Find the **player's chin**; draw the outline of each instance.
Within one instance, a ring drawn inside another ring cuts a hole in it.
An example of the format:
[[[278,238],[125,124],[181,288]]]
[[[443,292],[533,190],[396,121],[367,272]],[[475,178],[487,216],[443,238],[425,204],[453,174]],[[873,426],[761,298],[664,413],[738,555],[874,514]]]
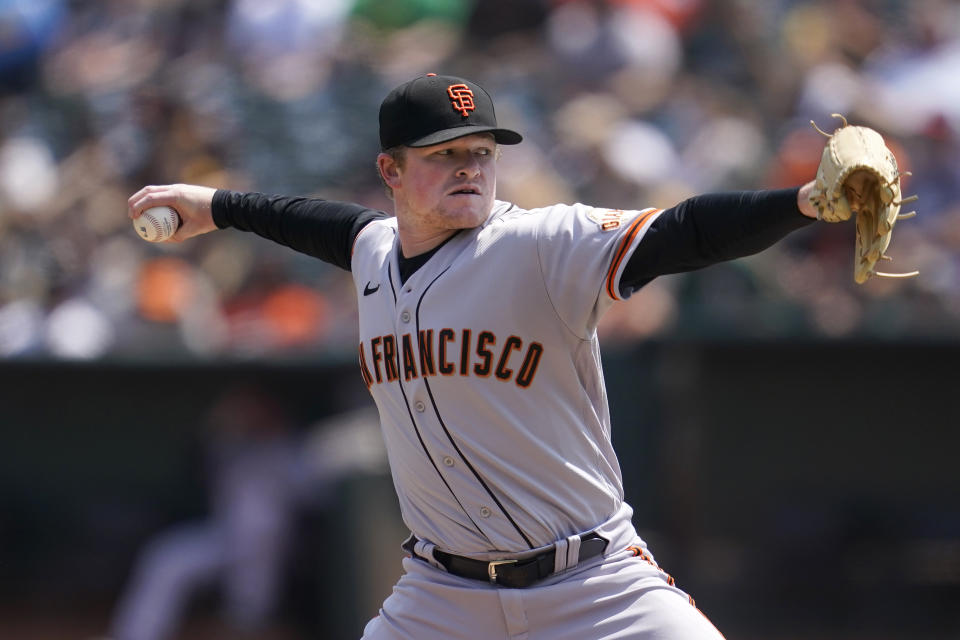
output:
[[[483,224],[489,215],[493,202],[481,196],[454,196],[447,202],[445,216],[459,228],[472,228]]]

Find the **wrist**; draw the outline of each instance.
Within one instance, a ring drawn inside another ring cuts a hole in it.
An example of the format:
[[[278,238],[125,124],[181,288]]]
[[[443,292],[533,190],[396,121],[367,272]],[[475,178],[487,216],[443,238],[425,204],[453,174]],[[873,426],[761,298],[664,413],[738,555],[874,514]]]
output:
[[[799,188],[797,196],[797,205],[800,213],[809,218],[817,219],[818,217],[817,211],[810,200],[810,196],[815,186],[815,181],[810,181]]]

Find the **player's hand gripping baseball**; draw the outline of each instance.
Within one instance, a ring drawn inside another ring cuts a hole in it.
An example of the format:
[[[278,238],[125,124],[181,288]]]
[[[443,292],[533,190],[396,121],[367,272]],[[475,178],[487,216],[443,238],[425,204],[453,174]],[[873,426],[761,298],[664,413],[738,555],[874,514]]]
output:
[[[216,189],[197,185],[173,184],[174,185],[145,186],[128,199],[128,215],[132,220],[138,217],[147,209],[157,206],[171,206],[180,214],[181,222],[175,234],[164,242],[180,242],[189,238],[216,230],[211,211],[212,199]]]

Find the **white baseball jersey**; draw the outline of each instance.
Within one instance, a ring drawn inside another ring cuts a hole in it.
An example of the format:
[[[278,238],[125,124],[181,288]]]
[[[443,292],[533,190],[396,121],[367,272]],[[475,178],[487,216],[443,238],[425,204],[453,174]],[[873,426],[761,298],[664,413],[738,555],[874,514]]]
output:
[[[599,316],[620,296],[618,285],[625,263],[660,210],[627,211],[602,209],[579,204],[528,210],[498,200],[485,225],[458,233],[402,284],[397,260],[399,244],[395,217],[369,223],[355,239],[351,267],[358,294],[361,338],[359,357],[362,374],[378,408],[404,522],[417,537],[453,554],[485,558],[547,546],[574,534],[605,527],[613,547],[636,539],[624,501],[621,473],[611,442],[610,423],[596,331]]]

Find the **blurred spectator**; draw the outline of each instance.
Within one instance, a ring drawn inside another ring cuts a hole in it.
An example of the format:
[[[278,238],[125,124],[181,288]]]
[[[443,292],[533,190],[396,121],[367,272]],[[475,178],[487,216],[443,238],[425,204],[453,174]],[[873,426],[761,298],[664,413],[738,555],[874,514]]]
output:
[[[0,2],[0,357],[102,358],[135,357],[229,358],[256,355],[280,358],[352,357],[356,323],[349,276],[319,262],[233,234],[208,236],[187,247],[146,245],[133,233],[123,214],[125,197],[144,184],[182,181],[274,193],[316,194],[388,209],[372,164],[378,146],[370,112],[387,88],[422,72],[445,71],[480,78],[501,100],[501,121],[525,133],[525,144],[504,153],[500,193],[526,207],[553,201],[587,201],[614,207],[669,206],[690,194],[710,190],[795,184],[811,177],[823,142],[808,121],[830,128],[832,111],[884,132],[910,177],[905,188],[920,195],[917,219],[899,225],[890,253],[904,270],[920,268],[921,278],[902,282],[852,283],[853,226],[821,225],[755,258],[683,276],[653,292],[664,319],[634,331],[634,340],[653,335],[894,336],[898,333],[960,337],[960,142],[960,100],[954,77],[960,55],[960,6],[947,0],[899,1],[864,0],[779,2],[635,0],[424,1],[338,0],[230,0],[69,3],[58,0]],[[746,310],[734,323],[711,301],[726,297]],[[893,330],[879,322],[893,307],[904,320]],[[620,338],[629,340],[633,323],[611,319]]]
[[[0,91],[29,91],[34,81],[37,65],[55,37],[66,16],[66,10],[62,0],[7,0],[0,5],[0,79]]]
[[[208,460],[210,513],[206,519],[178,524],[155,535],[143,548],[114,612],[109,637],[113,640],[159,640],[175,637],[191,611],[190,604],[210,593],[218,594],[224,627],[232,634],[256,637],[282,628],[279,608],[296,534],[295,525],[303,512],[325,508],[335,484],[345,476],[354,473],[384,473],[386,463],[375,414],[365,411],[333,417],[301,433],[276,397],[256,386],[242,385],[228,390],[214,401],[205,419],[203,437]]]
[[[174,637],[193,600],[206,590],[215,589],[222,594],[223,612],[230,628],[248,633],[267,628],[277,607],[300,482],[293,428],[276,399],[255,388],[239,388],[226,393],[213,405],[205,425],[209,459],[211,515],[207,520],[180,524],[155,536],[144,548],[116,610],[110,636],[119,640],[157,640]]]

